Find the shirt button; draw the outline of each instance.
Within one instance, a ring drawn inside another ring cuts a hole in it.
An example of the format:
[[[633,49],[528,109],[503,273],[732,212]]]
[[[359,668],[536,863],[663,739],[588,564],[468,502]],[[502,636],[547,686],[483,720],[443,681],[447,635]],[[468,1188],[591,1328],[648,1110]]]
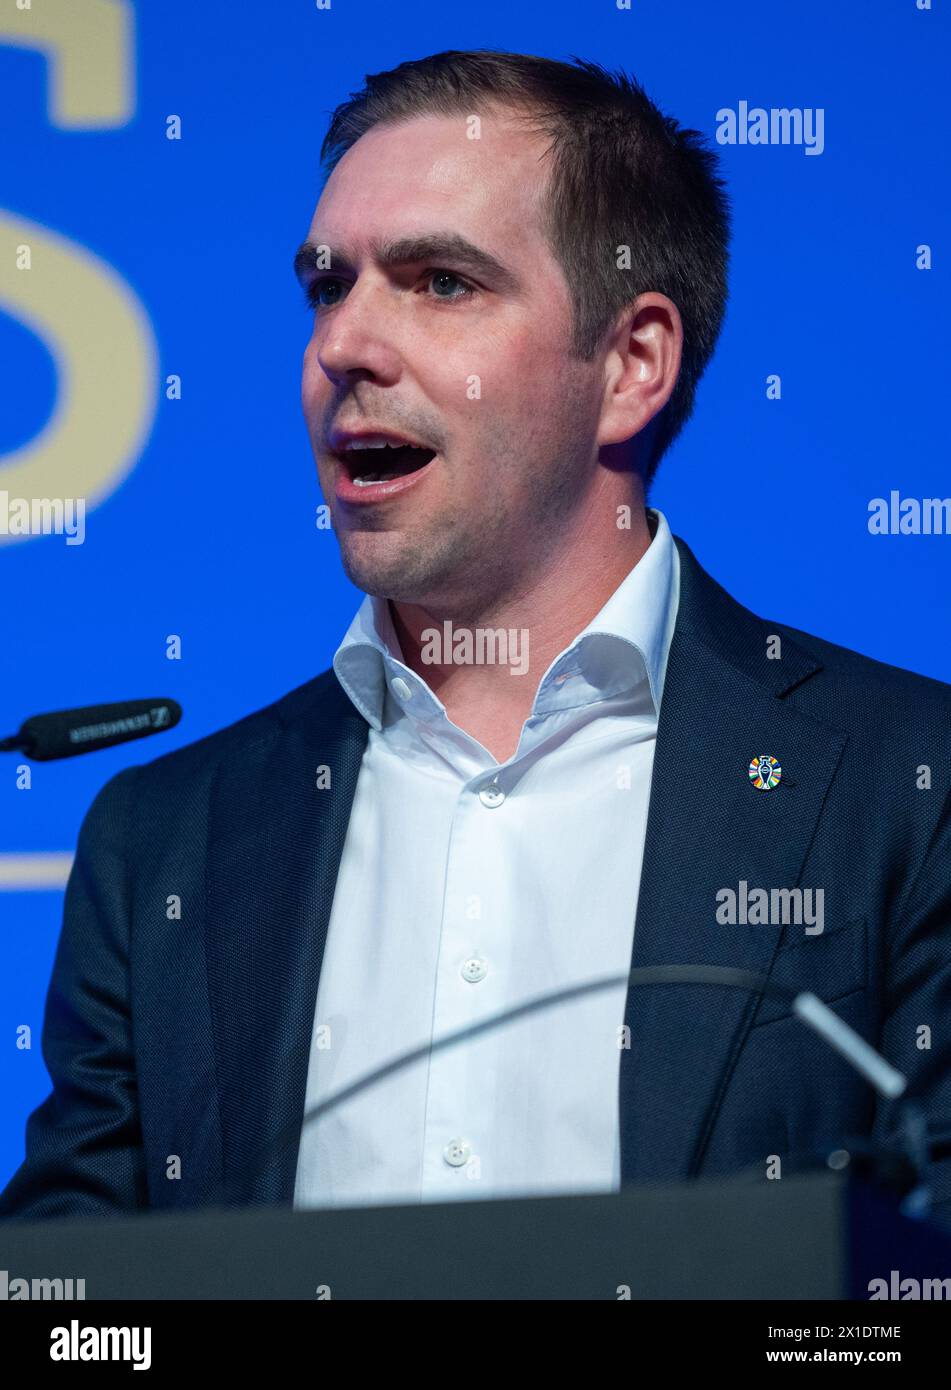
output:
[[[505,794],[500,787],[494,785],[483,788],[479,793],[480,802],[487,807],[492,808],[499,806],[505,801]]]
[[[412,690],[408,683],[401,677],[396,677],[392,683],[392,692],[400,699],[409,699],[412,694]]]
[[[472,957],[466,960],[463,964],[461,970],[462,977],[468,982],[477,983],[484,979],[487,973],[487,965],[485,961],[479,958]]]
[[[451,1141],[444,1149],[444,1159],[450,1166],[459,1167],[465,1164],[472,1152],[471,1144],[467,1140],[458,1138]]]

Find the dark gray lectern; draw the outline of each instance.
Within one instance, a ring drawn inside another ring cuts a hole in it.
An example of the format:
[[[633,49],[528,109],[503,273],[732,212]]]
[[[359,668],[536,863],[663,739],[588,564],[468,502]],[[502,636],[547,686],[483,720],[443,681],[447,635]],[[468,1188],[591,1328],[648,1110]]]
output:
[[[902,1277],[951,1277],[951,1235],[936,1226],[903,1218],[892,1201],[842,1175],[821,1173],[772,1181],[729,1180],[625,1189],[618,1195],[559,1197],[297,1212],[281,1207],[36,1222],[7,1221],[0,1226],[0,1268],[12,1278],[85,1279],[85,1299],[607,1299],[745,1299],[759,1300],[869,1298],[869,1281],[899,1271]]]

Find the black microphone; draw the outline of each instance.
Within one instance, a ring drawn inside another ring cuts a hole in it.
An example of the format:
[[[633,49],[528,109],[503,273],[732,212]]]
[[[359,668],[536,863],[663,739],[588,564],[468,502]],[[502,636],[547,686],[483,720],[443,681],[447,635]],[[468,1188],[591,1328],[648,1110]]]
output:
[[[781,985],[761,973],[728,967],[677,964],[634,968],[627,975],[604,977],[545,994],[397,1056],[319,1102],[283,1128],[250,1157],[255,1168],[272,1164],[292,1143],[299,1142],[305,1128],[351,1098],[418,1061],[531,1014],[624,984],[629,987],[694,985],[736,989],[777,999],[789,1004],[793,1015],[820,1036],[871,1085],[883,1099],[901,1102],[897,1155],[888,1155],[881,1149],[874,1151],[904,1170],[904,1210],[911,1216],[923,1216],[929,1208],[928,1171],[933,1156],[923,1115],[906,1094],[908,1081],[843,1020],[812,993]],[[226,1204],[240,1196],[239,1180],[219,1183],[214,1197]],[[863,1157],[868,1170],[872,1169],[872,1150],[866,1139],[851,1143],[856,1158]]]
[[[32,760],[43,761],[64,758],[109,747],[174,727],[181,720],[182,708],[174,701],[163,697],[90,706],[33,716],[24,722],[18,733],[0,741],[0,751],[19,751]]]

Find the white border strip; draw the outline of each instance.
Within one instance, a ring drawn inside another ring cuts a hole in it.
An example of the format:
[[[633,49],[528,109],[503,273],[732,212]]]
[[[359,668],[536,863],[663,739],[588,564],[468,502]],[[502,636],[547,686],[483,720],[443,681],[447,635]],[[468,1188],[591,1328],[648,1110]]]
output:
[[[74,857],[73,852],[38,852],[34,853],[0,853],[0,891],[50,891],[63,889],[67,881]]]

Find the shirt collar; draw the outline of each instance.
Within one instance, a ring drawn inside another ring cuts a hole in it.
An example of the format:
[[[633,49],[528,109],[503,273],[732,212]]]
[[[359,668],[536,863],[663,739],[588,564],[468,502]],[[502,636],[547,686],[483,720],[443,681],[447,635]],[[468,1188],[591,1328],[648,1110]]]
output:
[[[551,664],[538,686],[533,713],[540,715],[617,696],[647,681],[655,713],[659,714],[668,657],[679,600],[679,557],[665,516],[654,508],[647,511],[655,532],[649,548],[591,621]],[[405,664],[387,600],[366,594],[334,656],[333,668],[348,697],[376,731],[382,728],[387,694],[409,715],[430,718],[444,709],[425,681]]]

